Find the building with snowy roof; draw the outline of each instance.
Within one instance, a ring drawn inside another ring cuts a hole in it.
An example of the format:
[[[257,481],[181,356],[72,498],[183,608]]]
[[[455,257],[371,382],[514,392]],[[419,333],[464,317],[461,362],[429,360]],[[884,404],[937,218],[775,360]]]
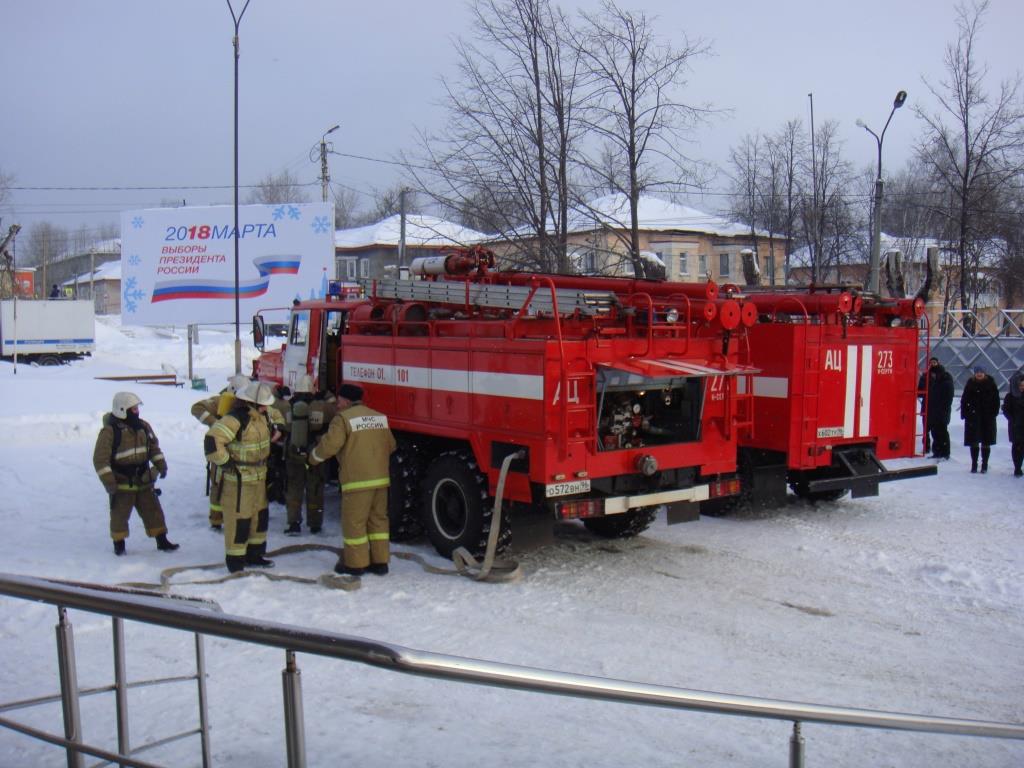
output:
[[[119,260],[105,262],[94,270],[80,274],[59,284],[65,297],[81,299],[93,299],[95,313],[100,315],[121,314],[121,261]]]
[[[663,263],[666,279],[677,281],[702,281],[709,278],[722,283],[743,283],[743,270],[740,252],[749,248],[756,256],[763,284],[782,284],[786,241],[781,237],[769,238],[768,233],[691,207],[645,195],[639,199],[638,222],[641,257],[652,263]],[[629,257],[630,211],[627,197],[621,193],[599,198],[570,210],[568,232],[568,254],[576,271],[583,274],[631,275],[633,271]],[[493,244],[499,254],[511,254],[513,250],[535,248],[535,238],[525,234],[520,238]]]
[[[396,214],[373,224],[354,228],[335,230],[336,275],[338,279],[351,281],[361,278],[375,278],[396,273],[400,256],[399,251],[402,238],[401,216]],[[478,243],[486,238],[483,234],[439,218],[425,215],[406,215],[403,265],[408,266],[416,257],[436,255],[456,247],[464,247]]]

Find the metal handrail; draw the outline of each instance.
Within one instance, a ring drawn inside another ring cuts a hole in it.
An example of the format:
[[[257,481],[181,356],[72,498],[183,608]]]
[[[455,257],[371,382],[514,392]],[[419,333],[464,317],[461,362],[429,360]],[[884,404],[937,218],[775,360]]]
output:
[[[789,721],[795,723],[791,747],[791,765],[803,765],[800,723],[812,723],[1024,740],[1024,724],[995,722],[813,704],[705,691],[582,675],[423,651],[369,639],[223,614],[151,596],[114,593],[32,577],[0,573],[0,594],[192,632],[283,649],[290,654],[299,652],[356,662],[407,674],[520,690],[609,701]]]

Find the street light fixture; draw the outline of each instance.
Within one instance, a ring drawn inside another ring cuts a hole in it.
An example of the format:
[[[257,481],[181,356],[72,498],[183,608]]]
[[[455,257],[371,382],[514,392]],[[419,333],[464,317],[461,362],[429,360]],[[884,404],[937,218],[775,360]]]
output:
[[[880,134],[876,134],[873,130],[866,125],[862,119],[858,118],[855,123],[864,129],[875,138],[877,147],[877,170],[874,194],[872,235],[871,250],[866,290],[871,293],[879,294],[880,253],[880,242],[881,230],[880,221],[883,192],[882,167],[882,149],[885,133],[896,110],[904,105],[907,95],[906,91],[900,90],[896,95],[888,118]]]

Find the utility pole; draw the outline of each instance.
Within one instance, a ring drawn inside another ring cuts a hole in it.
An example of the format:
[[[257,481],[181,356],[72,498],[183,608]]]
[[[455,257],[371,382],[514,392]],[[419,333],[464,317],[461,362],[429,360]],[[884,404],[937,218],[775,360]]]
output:
[[[398,272],[397,277],[402,278],[402,271],[405,265],[406,227],[406,207],[405,203],[407,190],[403,187],[399,192],[400,222],[400,233],[398,255]]]
[[[323,134],[320,143],[320,152],[321,174],[320,178],[322,187],[322,202],[327,202],[329,194],[329,184],[330,180],[328,163],[327,162],[328,146],[326,140],[326,136],[339,129],[340,125],[335,125]]]
[[[810,119],[812,162],[812,191],[813,195],[812,216],[811,259],[811,285],[817,283],[819,254],[818,249],[818,195],[816,165],[816,157],[813,102],[813,93],[808,93],[810,104]]]
[[[237,16],[230,0],[226,1],[231,13],[234,25],[234,35],[232,39],[234,55],[234,215],[233,239],[234,243],[234,286],[235,334],[235,374],[241,373],[240,304],[239,275],[239,160],[238,148],[239,102],[239,59],[240,55],[239,34],[239,27],[250,0],[246,0]]]

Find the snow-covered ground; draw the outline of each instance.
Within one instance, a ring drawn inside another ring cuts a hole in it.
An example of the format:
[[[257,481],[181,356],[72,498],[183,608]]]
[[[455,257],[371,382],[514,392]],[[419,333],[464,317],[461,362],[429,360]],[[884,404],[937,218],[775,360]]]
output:
[[[432,651],[636,681],[808,702],[1024,723],[1024,480],[1013,478],[1003,424],[988,476],[969,475],[958,422],[953,423],[954,456],[937,476],[883,486],[880,497],[811,506],[802,503],[671,527],[661,520],[636,540],[608,541],[593,538],[575,523],[561,528],[554,544],[519,556],[526,576],[515,584],[489,584],[429,574],[413,561],[395,559],[388,578],[367,577],[360,591],[348,592],[252,577],[212,586],[180,586],[178,594],[212,598],[229,613],[355,635]],[[104,492],[92,469],[91,454],[102,415],[122,385],[93,378],[135,371],[159,372],[166,363],[186,373],[186,341],[102,318],[97,323],[98,351],[92,359],[53,369],[0,363],[0,485],[3,501],[0,571],[105,584],[157,581],[162,568],[222,560],[222,540],[207,527],[201,428],[188,411],[201,392],[133,384],[171,465],[162,498],[177,553],[158,553],[134,516],[126,558],[112,555]],[[626,706],[448,683],[301,655],[309,765],[412,766],[671,766],[785,766],[791,726],[786,723]],[[283,652],[211,638],[207,641],[212,749],[215,765],[278,766],[285,764],[281,700]],[[1024,743],[810,725],[804,727],[809,766],[1024,766]],[[55,610],[49,606],[0,597],[0,703],[56,692]],[[195,727],[195,685],[133,689],[130,697],[132,741],[137,744]],[[194,665],[190,635],[129,623],[128,666],[131,679],[190,673]],[[72,611],[81,687],[112,682],[109,619]],[[219,390],[233,366],[233,332],[204,329],[195,354],[195,371]],[[0,766],[57,766],[67,764],[62,751],[0,728]],[[82,700],[85,738],[114,748],[113,698],[108,694]],[[330,552],[279,557],[276,572],[315,577],[334,566]],[[191,738],[139,756],[170,766],[199,765],[198,741]],[[13,713],[17,720],[61,731],[58,705]],[[330,493],[324,534],[299,542],[340,543],[337,496]],[[284,509],[273,504],[269,548],[297,542],[282,536]],[[395,545],[443,565],[427,544]]]

